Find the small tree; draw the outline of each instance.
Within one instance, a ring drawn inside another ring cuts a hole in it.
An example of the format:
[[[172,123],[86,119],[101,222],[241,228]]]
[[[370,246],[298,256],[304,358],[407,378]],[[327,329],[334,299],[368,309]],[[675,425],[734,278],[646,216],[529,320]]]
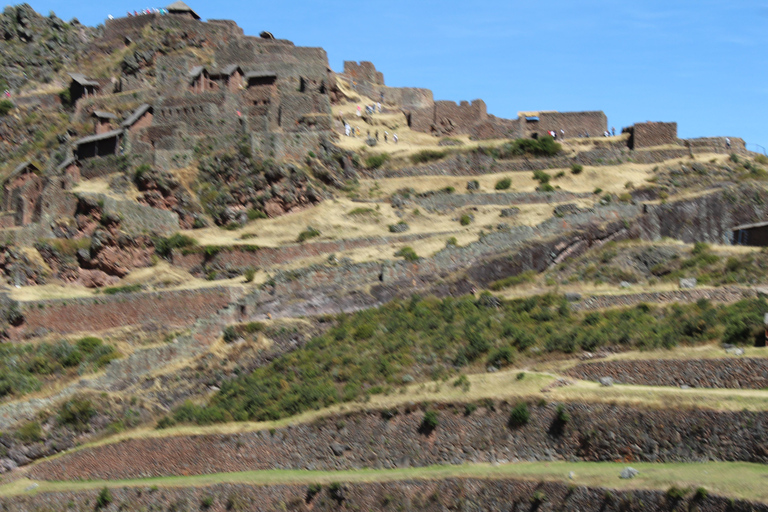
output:
[[[5,116],[12,110],[14,106],[12,102],[9,100],[0,100],[0,117]]]
[[[104,508],[111,504],[113,500],[110,490],[106,487],[103,487],[99,493],[96,500],[96,510]]]
[[[526,402],[520,402],[513,408],[510,414],[509,421],[509,426],[513,428],[518,428],[523,426],[527,424],[530,420],[530,412]]]
[[[436,411],[426,411],[420,425],[419,431],[424,434],[428,435],[435,430],[439,423],[438,414]]]

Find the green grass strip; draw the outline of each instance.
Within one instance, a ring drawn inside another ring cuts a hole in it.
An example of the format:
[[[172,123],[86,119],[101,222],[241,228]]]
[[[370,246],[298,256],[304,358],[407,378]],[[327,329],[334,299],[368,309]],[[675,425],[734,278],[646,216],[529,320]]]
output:
[[[205,487],[223,483],[255,485],[277,485],[281,484],[306,485],[314,483],[327,484],[333,482],[359,483],[410,480],[436,480],[449,478],[512,479],[543,481],[567,481],[572,484],[594,487],[606,487],[620,490],[645,489],[668,490],[672,485],[693,490],[701,486],[714,494],[768,503],[768,488],[765,484],[768,471],[767,465],[739,462],[669,463],[559,462],[505,463],[501,465],[477,464],[384,470],[371,469],[336,471],[272,470],[190,476],[176,476],[108,481],[36,482],[26,479],[20,479],[0,486],[0,496],[14,496],[44,492],[93,490],[102,488],[141,487]],[[636,478],[629,480],[619,479],[619,472],[629,464],[641,472]],[[568,479],[569,472],[574,472],[574,479]],[[30,490],[34,482],[39,486]]]

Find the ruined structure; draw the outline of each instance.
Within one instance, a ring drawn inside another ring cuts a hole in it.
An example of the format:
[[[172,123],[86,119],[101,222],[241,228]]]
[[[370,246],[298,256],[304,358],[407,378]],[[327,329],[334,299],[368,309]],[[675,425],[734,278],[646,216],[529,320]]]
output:
[[[630,134],[628,145],[630,149],[636,149],[671,144],[677,144],[678,140],[677,135],[677,122],[652,122],[648,121],[643,123],[636,123],[632,126],[624,129],[623,131]]]

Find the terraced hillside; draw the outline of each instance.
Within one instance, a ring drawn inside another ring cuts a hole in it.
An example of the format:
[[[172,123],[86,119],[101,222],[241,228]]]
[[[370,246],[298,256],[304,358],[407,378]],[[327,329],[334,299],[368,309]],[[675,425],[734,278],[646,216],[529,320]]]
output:
[[[388,88],[370,63],[347,63],[343,73],[331,72],[323,49],[300,47],[267,34],[251,38],[229,20],[198,21],[182,13],[119,18],[95,30],[38,15],[24,6],[5,9],[0,22],[10,36],[0,43],[11,99],[0,112],[0,174],[3,178],[0,316],[0,508],[6,510],[497,510],[768,510],[764,479],[768,457],[765,325],[766,254],[760,246],[732,245],[734,228],[768,218],[767,158],[747,151],[739,138],[677,139],[675,123],[639,123],[610,138],[576,136],[606,117],[603,113],[542,113],[539,123],[560,123],[569,130],[557,140],[522,130],[525,124],[488,115],[480,103],[457,105],[434,101],[428,89]],[[87,50],[63,54],[55,44],[26,63],[23,48],[33,52],[55,33],[59,45]]]

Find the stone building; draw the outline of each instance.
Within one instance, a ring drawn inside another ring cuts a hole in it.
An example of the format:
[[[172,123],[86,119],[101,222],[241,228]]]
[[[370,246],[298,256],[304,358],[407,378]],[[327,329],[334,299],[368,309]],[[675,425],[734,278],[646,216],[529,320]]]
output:
[[[756,246],[763,247],[768,247],[768,222],[757,223],[740,225],[732,228],[732,235],[731,240],[734,245]]]
[[[96,110],[91,115],[94,119],[94,134],[101,134],[105,133],[114,129],[113,125],[117,120],[117,115],[104,111]]]
[[[678,143],[676,122],[652,122],[648,121],[643,123],[636,123],[632,126],[622,131],[630,134],[628,145],[629,149],[637,149]]]
[[[118,154],[123,133],[123,129],[118,129],[107,132],[82,138],[74,142],[75,147],[74,152],[77,159],[82,160],[95,157],[114,155]]]
[[[79,73],[69,73],[71,80],[69,88],[70,100],[73,105],[76,101],[83,97],[87,98],[95,95],[99,93],[101,87],[99,82],[95,80],[89,79],[84,75]]]

